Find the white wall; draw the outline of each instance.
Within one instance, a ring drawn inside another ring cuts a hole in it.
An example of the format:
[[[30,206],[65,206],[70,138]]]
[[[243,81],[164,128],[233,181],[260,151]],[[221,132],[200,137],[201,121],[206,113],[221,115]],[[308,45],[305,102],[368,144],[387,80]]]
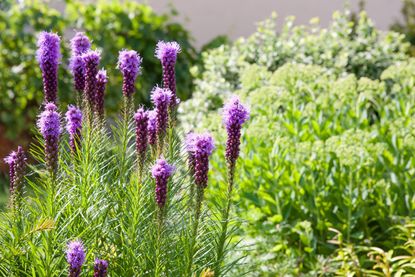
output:
[[[315,17],[319,17],[322,25],[326,27],[334,10],[341,10],[344,6],[345,0],[143,0],[138,2],[144,2],[150,4],[156,12],[164,12],[169,11],[169,5],[172,4],[178,10],[179,14],[177,21],[183,23],[191,32],[196,40],[196,45],[200,46],[207,42],[216,36],[224,33],[234,39],[242,36],[246,36],[255,31],[255,22],[260,21],[270,16],[272,11],[276,11],[279,16],[279,24],[286,16],[295,15],[297,19],[295,23],[308,23],[311,18]],[[397,19],[401,17],[400,12],[402,4],[401,0],[366,0],[366,9],[369,15],[374,21],[377,27],[382,29],[386,29]],[[351,5],[353,10],[357,10],[359,0],[350,0]]]

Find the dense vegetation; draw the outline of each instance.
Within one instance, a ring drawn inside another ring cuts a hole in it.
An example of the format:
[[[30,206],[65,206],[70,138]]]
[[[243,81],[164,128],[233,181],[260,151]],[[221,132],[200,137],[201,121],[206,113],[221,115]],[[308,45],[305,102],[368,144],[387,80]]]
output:
[[[408,58],[402,36],[395,33],[382,33],[376,30],[365,14],[361,15],[358,25],[354,26],[341,14],[335,14],[333,24],[326,30],[311,26],[290,27],[290,20],[281,34],[276,35],[270,20],[259,26],[259,31],[247,39],[241,39],[233,45],[222,47],[204,54],[204,70],[196,81],[197,89],[193,98],[185,103],[182,117],[185,130],[188,123],[199,121],[199,127],[220,130],[219,106],[233,93],[240,95],[251,108],[251,119],[243,136],[239,195],[234,200],[238,205],[238,215],[245,221],[244,230],[240,235],[244,242],[247,266],[254,276],[327,275],[336,274],[340,276],[398,276],[402,274],[413,274],[413,215],[415,192],[413,187],[414,157],[414,126],[415,104],[414,99],[415,61]],[[211,176],[218,184],[211,187],[211,196],[220,186],[224,167],[220,150],[213,155],[213,169]],[[223,142],[224,136],[218,132],[214,138]],[[192,108],[197,106],[205,108],[202,114]]]
[[[149,104],[148,93],[154,84],[161,81],[158,77],[161,73],[159,62],[154,56],[154,49],[148,46],[154,46],[158,40],[177,40],[183,47],[180,66],[178,64],[178,94],[183,99],[187,99],[191,94],[191,79],[189,75],[189,68],[195,60],[195,52],[190,43],[190,37],[187,31],[177,24],[172,23],[169,15],[157,15],[149,6],[130,1],[100,1],[94,4],[86,4],[81,1],[66,1],[65,11],[61,13],[40,1],[4,1],[5,8],[0,10],[0,78],[0,87],[2,98],[0,102],[0,130],[9,138],[14,139],[27,132],[33,123],[42,98],[41,74],[35,59],[36,41],[36,33],[42,30],[48,30],[65,34],[65,38],[73,35],[74,30],[83,30],[89,35],[94,35],[93,46],[101,49],[103,54],[102,58],[105,64],[110,64],[121,48],[134,48],[142,54],[145,67],[142,78],[137,85],[138,89],[137,102]],[[67,65],[67,61],[69,53],[67,44],[63,44],[63,55],[64,66],[60,67],[59,96],[62,103],[68,104],[75,92]],[[110,89],[106,98],[107,113],[113,113],[119,109],[120,97],[121,77],[113,65],[105,69],[111,78]]]
[[[225,188],[214,201],[207,201],[205,191],[208,184],[209,159],[216,146],[209,132],[186,134],[177,129],[175,64],[181,48],[177,42],[159,42],[154,52],[162,65],[163,87],[155,86],[151,93],[153,110],[149,111],[141,107],[137,108],[134,102],[136,78],[140,79],[142,60],[135,50],[123,50],[119,52],[117,68],[122,76],[122,88],[119,89],[123,99],[123,108],[115,120],[108,120],[102,107],[107,81],[106,71],[99,70],[100,65],[115,66],[116,56],[112,64],[100,63],[101,53],[90,49],[89,39],[79,32],[71,42],[72,58],[83,61],[77,65],[83,68],[83,84],[82,99],[73,99],[81,108],[71,105],[66,108],[59,104],[56,84],[60,59],[60,37],[53,32],[41,32],[38,37],[37,59],[42,72],[44,99],[37,122],[37,139],[30,149],[30,162],[26,150],[20,146],[3,160],[9,165],[10,193],[7,209],[0,214],[0,276],[67,276],[76,277],[90,275],[99,277],[114,276],[210,276],[224,276],[239,262],[232,254],[236,244],[233,238],[238,226],[233,218],[233,204],[231,200],[237,180],[234,176],[237,171],[235,167],[239,155],[241,126],[249,117],[248,111],[237,97],[224,106],[224,132],[228,134],[225,159],[228,169]],[[65,111],[65,121],[61,114]]]

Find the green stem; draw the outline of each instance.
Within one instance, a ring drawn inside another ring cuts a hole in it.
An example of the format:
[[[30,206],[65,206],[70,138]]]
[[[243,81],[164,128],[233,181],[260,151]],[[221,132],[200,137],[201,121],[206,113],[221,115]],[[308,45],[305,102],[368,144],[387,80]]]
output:
[[[234,174],[235,164],[231,162],[228,166],[228,188],[226,198],[226,206],[222,214],[222,220],[221,229],[216,257],[215,268],[214,272],[215,276],[221,276],[221,266],[223,261],[225,257],[225,246],[227,238],[228,232],[227,232],[229,221],[229,217],[232,199],[232,194],[234,183]]]
[[[162,251],[162,231],[164,223],[163,216],[163,208],[159,208],[157,214],[157,232],[156,251],[156,258],[155,273],[155,277],[158,277],[163,275],[161,273],[162,271],[161,257]]]
[[[188,265],[186,273],[186,276],[192,276],[192,270],[194,255],[196,251],[196,245],[198,230],[200,219],[204,194],[204,189],[198,186],[197,191],[197,197],[195,205],[195,211],[194,218],[193,227],[190,244],[190,249],[188,259]]]

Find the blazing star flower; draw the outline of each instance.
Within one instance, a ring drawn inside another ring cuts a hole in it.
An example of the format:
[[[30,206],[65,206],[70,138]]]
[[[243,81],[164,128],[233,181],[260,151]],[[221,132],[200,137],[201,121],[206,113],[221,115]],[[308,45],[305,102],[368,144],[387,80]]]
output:
[[[39,63],[42,74],[44,93],[45,94],[44,101],[56,103],[57,99],[58,77],[58,65],[60,61],[61,56],[60,51],[60,39],[58,35],[54,33],[42,32],[38,35],[37,47],[38,45],[37,55],[37,59]]]
[[[14,186],[15,170],[15,166],[17,159],[17,155],[15,151],[12,151],[5,159],[4,157],[4,162],[9,165],[9,170],[10,188],[10,193],[12,193]]]
[[[147,126],[148,132],[148,143],[151,145],[155,145],[157,138],[157,112],[154,110],[152,110],[148,112],[148,128]]]
[[[108,262],[105,260],[95,259],[94,266],[94,277],[105,277],[107,276]]]
[[[49,171],[53,173],[57,170],[58,155],[59,137],[61,133],[60,120],[60,116],[58,112],[55,104],[51,103],[47,103],[45,106],[45,110],[41,113],[37,123],[37,125],[43,137],[45,142],[45,146],[46,164]]]
[[[21,192],[21,189],[23,185],[24,174],[26,167],[26,161],[27,159],[23,149],[20,145],[16,151],[11,152],[9,156],[8,156],[3,160],[9,165],[10,187],[10,192],[11,206],[14,208],[18,208],[19,204],[18,205]]]
[[[157,114],[157,134],[158,136],[162,135],[167,131],[168,123],[168,108],[170,103],[172,99],[172,94],[170,90],[168,89],[164,89],[159,87],[155,87],[152,92],[151,94],[151,98],[154,105],[155,105],[155,109]]]
[[[172,107],[178,104],[177,99],[176,90],[175,66],[177,58],[177,54],[181,52],[180,45],[176,42],[169,42],[159,41],[156,48],[155,55],[161,62],[163,71],[163,87],[169,89],[172,93],[172,100],[169,105]]]
[[[175,169],[174,166],[169,165],[165,159],[161,158],[156,160],[156,164],[152,167],[152,175],[156,182],[156,188],[155,192],[156,200],[157,205],[161,208],[163,208],[166,202],[167,192],[167,183],[169,178],[173,173]]]
[[[136,51],[132,50],[122,50],[119,54],[118,64],[117,67],[121,72],[123,76],[123,93],[125,97],[130,97],[134,93],[135,87],[135,82],[136,78],[140,72],[141,68],[142,59]]]
[[[205,134],[199,134],[189,133],[186,139],[186,147],[190,155],[191,170],[193,171],[196,185],[202,188],[206,188],[208,179],[209,163],[209,157],[212,153],[214,149],[214,141],[211,135],[207,133]]]
[[[82,32],[77,32],[70,42],[72,54],[74,56],[79,56],[85,53],[89,50],[90,50],[91,44],[91,43],[88,37]]]
[[[139,108],[135,114],[134,113],[134,118],[136,125],[136,149],[140,168],[142,168],[144,163],[147,146],[148,141],[147,137],[148,131],[148,112],[143,109],[144,108]]]
[[[94,108],[95,106],[95,111],[98,115],[99,117],[103,117],[104,113],[104,95],[106,87],[108,80],[106,71],[104,69],[100,70],[99,70],[96,76],[97,84],[95,99],[95,103]]]
[[[238,97],[234,96],[225,105],[223,109],[223,122],[226,128],[228,136],[226,147],[226,159],[229,165],[233,167],[239,155],[239,150],[242,124],[249,119],[249,111],[240,101]]]
[[[79,277],[81,273],[81,268],[85,260],[86,255],[85,254],[85,250],[83,245],[81,241],[76,240],[69,243],[67,249],[66,254],[66,258],[69,265],[69,276],[72,277]]]
[[[79,143],[81,138],[82,122],[82,113],[80,109],[74,106],[70,105],[69,107],[68,105],[68,110],[66,113],[66,118],[67,122],[66,129],[69,134],[69,144],[72,152],[74,153],[79,145],[80,147]]]
[[[85,63],[81,55],[85,53],[90,50],[91,44],[87,36],[82,32],[78,32],[71,40],[71,45],[72,55],[70,60],[70,64],[69,66],[74,79],[74,86],[77,91],[80,92],[84,91],[85,81]]]
[[[73,76],[74,80],[74,85],[75,89],[79,92],[81,92],[84,90],[85,82],[85,63],[82,57],[83,56],[73,56],[70,60],[70,62],[69,67]]]
[[[82,59],[84,60],[85,66],[85,80],[84,95],[91,108],[93,107],[94,102],[96,93],[97,85],[97,80],[96,76],[98,72],[98,67],[100,62],[101,56],[99,52],[90,50],[88,51],[82,55]]]

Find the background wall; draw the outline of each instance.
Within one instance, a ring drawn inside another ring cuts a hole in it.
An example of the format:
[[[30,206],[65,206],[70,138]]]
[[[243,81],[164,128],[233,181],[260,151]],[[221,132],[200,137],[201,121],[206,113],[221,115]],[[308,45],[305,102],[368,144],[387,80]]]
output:
[[[233,39],[251,34],[255,29],[255,22],[262,20],[270,16],[272,11],[277,11],[280,24],[286,16],[296,15],[296,23],[308,23],[311,18],[315,17],[319,17],[322,25],[326,26],[330,20],[333,11],[344,8],[345,0],[147,0],[141,1],[149,4],[158,12],[165,12],[169,10],[172,4],[179,13],[177,20],[185,25],[191,32],[196,40],[196,46],[201,46],[213,38],[218,35],[225,34]],[[382,29],[388,29],[393,22],[401,17],[400,12],[402,5],[402,0],[366,0],[366,9],[369,15],[375,22],[376,26]],[[354,11],[358,11],[358,6],[359,0],[350,0],[351,6]]]

